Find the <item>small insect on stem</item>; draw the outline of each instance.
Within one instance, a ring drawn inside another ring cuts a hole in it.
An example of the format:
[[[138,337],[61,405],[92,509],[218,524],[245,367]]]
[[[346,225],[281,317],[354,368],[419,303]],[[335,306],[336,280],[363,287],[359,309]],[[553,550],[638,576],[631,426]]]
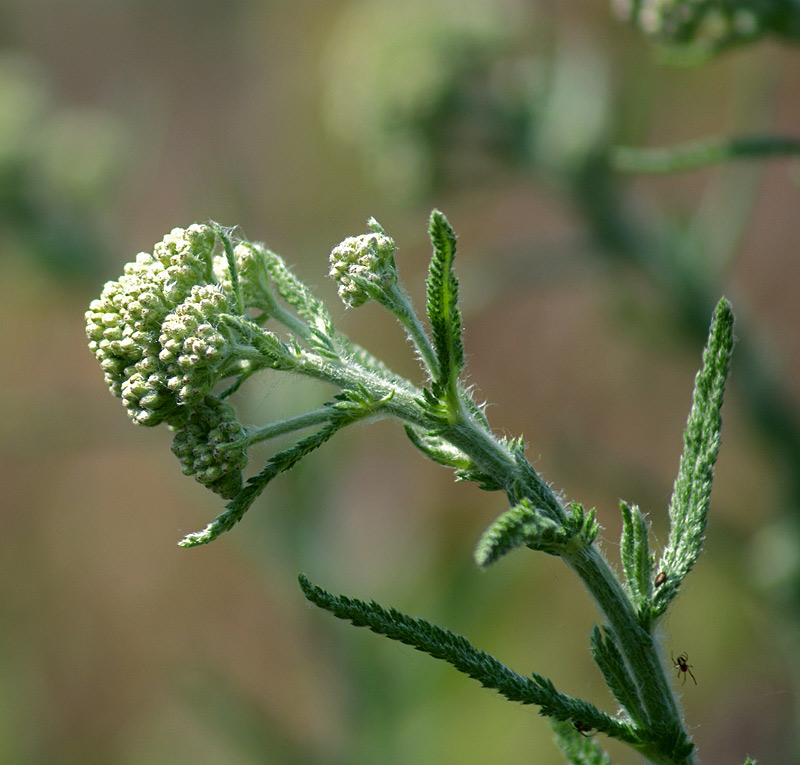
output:
[[[688,656],[686,653],[682,653],[676,658],[671,654],[673,664],[679,675],[683,676],[683,684],[685,684],[686,674],[690,675],[696,685],[697,681],[691,670],[692,665],[688,664]]]
[[[592,727],[581,721],[572,721],[572,724],[576,731],[582,736],[586,738],[590,738]]]
[[[663,585],[666,580],[666,573],[662,571],[658,573],[654,581],[655,588],[659,588],[662,584]]]

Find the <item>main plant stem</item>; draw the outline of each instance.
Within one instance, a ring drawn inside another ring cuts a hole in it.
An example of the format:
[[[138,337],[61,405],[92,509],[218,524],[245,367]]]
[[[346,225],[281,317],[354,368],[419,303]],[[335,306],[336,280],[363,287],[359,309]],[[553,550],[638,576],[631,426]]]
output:
[[[648,733],[653,745],[641,751],[653,762],[687,765],[696,761],[692,753],[687,757],[676,757],[675,752],[685,747],[690,738],[684,727],[674,694],[667,678],[651,631],[641,627],[631,602],[609,564],[598,548],[593,544],[563,556],[566,563],[578,574],[605,617],[637,687],[643,708],[648,718]]]
[[[667,765],[688,765],[695,762],[693,754],[686,757],[675,754],[688,746],[689,739],[651,631],[641,625],[631,601],[608,562],[594,543],[563,555],[565,561],[581,579],[606,619],[638,689],[642,705],[648,719],[648,730],[642,732],[649,742],[639,749],[651,762]],[[459,422],[447,430],[446,437],[505,487],[512,504],[525,497],[553,518],[565,519],[566,515],[562,502],[526,461],[521,466],[505,447],[470,418],[461,418]]]

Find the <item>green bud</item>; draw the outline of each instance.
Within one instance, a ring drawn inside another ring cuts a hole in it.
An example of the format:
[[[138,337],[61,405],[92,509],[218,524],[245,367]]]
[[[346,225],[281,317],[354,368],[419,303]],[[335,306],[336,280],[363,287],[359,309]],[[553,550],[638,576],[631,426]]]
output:
[[[347,306],[357,307],[372,299],[379,299],[397,280],[397,276],[394,255],[396,249],[394,240],[388,236],[373,218],[367,223],[374,233],[347,238],[334,248],[330,255],[330,267],[329,275],[338,283],[338,295]]]

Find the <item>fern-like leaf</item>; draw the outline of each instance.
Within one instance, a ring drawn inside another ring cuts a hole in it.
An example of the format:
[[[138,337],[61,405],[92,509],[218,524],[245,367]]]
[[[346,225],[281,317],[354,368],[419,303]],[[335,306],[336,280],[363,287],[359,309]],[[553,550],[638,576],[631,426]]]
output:
[[[721,410],[734,342],[733,333],[733,316],[730,304],[724,297],[717,305],[712,320],[707,344],[703,356],[703,366],[696,376],[693,402],[684,433],[685,444],[669,507],[670,523],[670,536],[658,569],[666,576],[653,597],[653,617],[661,615],[677,593],[679,585],[699,556],[705,530],[714,468],[719,448],[721,428]]]
[[[298,578],[303,592],[308,600],[342,619],[408,645],[435,658],[444,660],[485,687],[496,690],[507,699],[524,704],[535,704],[541,707],[540,713],[561,720],[579,720],[586,725],[633,744],[640,742],[638,736],[632,726],[616,720],[584,700],[571,697],[556,690],[551,681],[535,674],[530,679],[517,674],[489,654],[475,647],[465,638],[419,618],[413,618],[394,609],[385,609],[374,601],[369,603],[342,595],[338,597],[311,583],[302,573]]]
[[[458,305],[458,283],[454,273],[454,260],[456,252],[456,234],[441,211],[435,210],[431,213],[429,231],[433,252],[427,282],[427,314],[432,330],[434,349],[438,364],[437,376],[434,382],[434,393],[438,396],[454,397],[457,389],[458,378],[464,365],[464,355],[461,334],[461,317]]]
[[[633,602],[640,614],[649,616],[649,612],[652,590],[652,557],[650,553],[648,536],[649,530],[646,520],[637,506],[621,502],[620,505],[623,522],[621,540],[621,558],[629,592]]]
[[[282,298],[297,311],[297,314],[307,321],[312,331],[318,337],[332,338],[336,334],[330,314],[325,306],[300,279],[296,277],[280,256],[261,245],[252,245],[257,247],[265,260],[266,266],[275,288]]]

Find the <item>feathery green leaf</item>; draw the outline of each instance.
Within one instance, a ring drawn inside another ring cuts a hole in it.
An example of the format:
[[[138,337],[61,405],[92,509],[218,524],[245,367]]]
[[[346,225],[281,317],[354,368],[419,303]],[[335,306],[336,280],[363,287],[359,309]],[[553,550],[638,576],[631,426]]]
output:
[[[298,441],[291,447],[272,456],[266,466],[256,475],[249,478],[244,488],[227,504],[226,509],[201,531],[189,534],[178,543],[181,547],[193,547],[209,543],[234,526],[244,515],[267,485],[277,476],[293,467],[304,457],[321,446],[340,430],[348,425],[366,417],[372,416],[380,406],[391,398],[391,394],[384,399],[375,402],[363,388],[359,390],[345,390],[337,394],[334,401],[327,404],[331,410],[331,420],[318,431]]]
[[[594,729],[616,739],[630,743],[635,746],[641,743],[641,739],[635,728],[629,723],[620,721],[601,711],[588,702],[568,695],[556,690],[552,682],[546,678],[532,672],[532,677],[544,695],[544,699],[538,703],[541,707],[540,714],[562,721],[567,721],[579,724],[581,728]]]
[[[226,506],[226,510],[218,516],[202,530],[187,535],[179,542],[179,546],[187,548],[206,544],[212,541],[238,523],[264,489],[276,476],[292,467],[304,457],[330,439],[345,423],[332,422],[315,433],[297,442],[291,447],[275,454],[258,474],[249,478],[244,488]]]
[[[434,381],[434,391],[437,396],[455,396],[458,379],[464,364],[464,356],[461,335],[461,317],[458,305],[458,283],[453,270],[456,251],[456,234],[442,212],[435,210],[431,213],[429,231],[433,252],[427,282],[427,314],[432,330],[434,348],[438,363],[437,377]]]
[[[337,597],[310,582],[302,573],[299,577],[300,585],[307,599],[341,619],[403,643],[448,663],[486,687],[497,691],[509,700],[525,704],[535,704],[541,707],[540,714],[562,720],[574,720],[624,741],[639,743],[639,738],[632,726],[618,721],[587,702],[559,692],[548,679],[535,674],[530,679],[517,674],[489,654],[475,647],[465,638],[419,618],[413,618],[394,609],[385,609],[374,601],[367,602],[341,595]]]
[[[525,546],[558,556],[569,539],[568,531],[561,525],[546,516],[527,499],[522,499],[518,504],[501,514],[488,528],[482,536],[474,552],[475,561],[482,567],[487,567],[518,547]]]
[[[707,344],[703,356],[703,366],[696,376],[693,402],[684,434],[685,444],[669,508],[671,526],[668,544],[663,554],[658,570],[665,573],[665,580],[655,593],[653,601],[653,617],[660,616],[677,593],[679,585],[699,556],[705,531],[714,467],[719,449],[721,426],[721,410],[734,342],[733,333],[733,316],[730,304],[724,297],[717,305],[712,320]]]
[[[311,330],[315,333],[317,337],[332,338],[336,335],[331,316],[324,304],[320,301],[302,281],[296,277],[281,257],[264,246],[253,244],[263,256],[269,273],[276,290],[286,302],[296,310],[298,315],[307,321]]]

